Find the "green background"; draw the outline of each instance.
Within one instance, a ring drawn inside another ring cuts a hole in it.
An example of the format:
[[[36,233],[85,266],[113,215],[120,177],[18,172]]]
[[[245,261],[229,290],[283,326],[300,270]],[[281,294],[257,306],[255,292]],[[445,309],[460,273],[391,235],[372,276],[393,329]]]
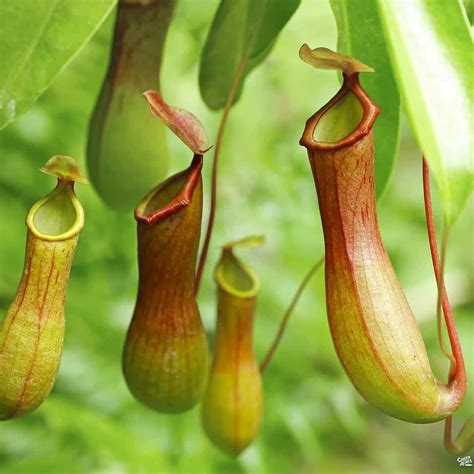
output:
[[[103,205],[91,187],[77,186],[77,192],[86,210],[86,226],[82,233],[72,272],[67,301],[67,330],[61,369],[52,395],[32,416],[0,424],[0,473],[133,473],[138,472],[195,473],[413,473],[462,471],[455,459],[442,449],[443,424],[413,425],[389,418],[368,405],[350,384],[336,358],[327,327],[324,302],[324,283],[321,273],[312,281],[296,310],[279,349],[264,376],[265,418],[259,439],[235,462],[214,448],[201,431],[198,408],[180,416],[158,415],[139,405],[127,391],[121,373],[121,352],[126,330],[132,314],[137,282],[135,223],[131,215],[115,214]],[[262,279],[255,330],[256,354],[262,359],[275,334],[282,315],[304,273],[323,252],[323,242],[313,181],[304,149],[297,145],[306,119],[335,93],[339,83],[334,72],[316,71],[299,61],[298,50],[302,43],[336,49],[336,26],[327,1],[305,0],[285,28],[268,60],[249,76],[239,103],[232,110],[222,149],[217,221],[200,299],[201,314],[212,339],[215,313],[215,289],[211,274],[221,244],[250,234],[264,233],[268,239],[264,248],[245,251],[244,256]],[[3,313],[13,297],[21,274],[26,231],[24,219],[30,206],[53,187],[52,179],[36,171],[52,154],[73,155],[83,165],[88,121],[105,72],[112,21],[111,17],[30,111],[0,133],[1,172],[0,177],[0,303]],[[399,160],[378,211],[382,235],[398,275],[419,320],[435,373],[444,381],[448,365],[437,345],[435,314],[436,289],[425,230],[422,197],[420,152],[404,123]],[[220,114],[208,111],[200,98],[197,83],[199,55],[218,1],[180,0],[168,39],[162,76],[163,94],[170,104],[187,108],[200,118],[214,143]],[[472,306],[472,203],[452,230],[446,276],[471,381],[474,376]],[[186,167],[191,157],[188,150],[170,133],[172,172]],[[465,404],[455,416],[455,429],[473,410],[473,389],[469,388]],[[205,167],[205,181],[209,184],[210,154]],[[439,217],[441,212],[435,189],[435,210]]]

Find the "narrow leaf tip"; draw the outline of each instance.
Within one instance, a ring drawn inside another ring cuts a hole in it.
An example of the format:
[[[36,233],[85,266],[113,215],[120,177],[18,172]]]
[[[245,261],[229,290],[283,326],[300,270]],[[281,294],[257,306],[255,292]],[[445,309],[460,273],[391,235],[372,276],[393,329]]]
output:
[[[344,55],[323,47],[312,49],[306,43],[301,46],[299,51],[299,55],[302,60],[316,68],[321,69],[340,70],[348,76],[361,72],[374,72],[374,69],[355,59],[349,56]]]

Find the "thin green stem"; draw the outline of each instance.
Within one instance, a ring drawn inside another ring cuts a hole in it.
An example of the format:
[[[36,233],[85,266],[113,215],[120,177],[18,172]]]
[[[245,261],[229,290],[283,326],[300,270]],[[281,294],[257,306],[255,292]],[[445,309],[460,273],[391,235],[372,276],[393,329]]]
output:
[[[218,162],[221,145],[229,114],[247,65],[247,61],[251,52],[260,27],[263,21],[265,9],[267,5],[268,0],[261,2],[259,21],[256,22],[241,60],[236,71],[224,108],[219,127],[214,150],[213,160],[211,190],[210,211],[206,233],[197,268],[195,284],[195,296],[199,291],[212,235],[217,204],[217,182]]]
[[[322,257],[312,266],[303,279],[297,289],[290,304],[284,314],[282,318],[278,332],[272,344],[260,365],[260,370],[262,374],[265,371],[271,360],[276,350],[280,343],[283,336],[290,317],[300,298],[305,288],[313,276],[324,263],[324,257]]]
[[[461,455],[470,451],[474,445],[474,416],[470,416],[461,429],[456,439],[452,441],[452,415],[447,418],[445,423],[444,440],[445,447],[448,452],[454,455]]]
[[[246,64],[246,56],[244,55],[236,72],[224,109],[219,126],[214,149],[212,171],[211,186],[210,209],[206,233],[198,264],[195,283],[195,294],[197,295],[199,291],[211,239],[214,225],[217,201],[217,190],[218,184],[217,180],[218,170],[218,163],[222,142],[230,111],[240,83]]]

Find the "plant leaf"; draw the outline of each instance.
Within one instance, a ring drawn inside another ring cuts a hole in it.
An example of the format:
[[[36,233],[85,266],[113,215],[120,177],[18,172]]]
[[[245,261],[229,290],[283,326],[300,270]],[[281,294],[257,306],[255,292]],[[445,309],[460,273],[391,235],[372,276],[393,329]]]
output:
[[[474,0],[464,0],[463,4],[469,23],[472,26],[474,22]]]
[[[471,73],[472,45],[467,18],[460,3],[456,1],[440,2],[429,0],[413,0],[406,2],[391,0],[377,0],[377,7],[382,19],[391,59],[394,66],[398,85],[404,99],[404,105],[414,133],[436,179],[443,203],[446,222],[452,224],[462,211],[472,190],[473,176],[471,131],[470,127],[473,96]]]
[[[375,146],[376,189],[378,198],[383,194],[389,179],[398,153],[400,122],[400,99],[391,64],[388,56],[382,24],[374,0],[330,0],[331,5],[336,21],[338,29],[338,51],[358,59],[369,65],[375,69],[375,74],[363,75],[362,82],[364,88],[375,103],[381,108],[381,113],[374,124]]]
[[[238,91],[235,95],[233,103],[237,101],[240,95],[246,75],[255,67],[262,62],[272,49],[278,34],[292,16],[301,0],[221,0],[220,4],[209,32],[202,52],[199,76],[199,84],[202,97],[209,109],[217,110],[223,108],[232,89],[236,86]]]
[[[0,130],[28,109],[45,90],[56,76],[91,37],[109,13],[116,0],[22,0],[0,2],[0,56],[2,63],[0,70]]]

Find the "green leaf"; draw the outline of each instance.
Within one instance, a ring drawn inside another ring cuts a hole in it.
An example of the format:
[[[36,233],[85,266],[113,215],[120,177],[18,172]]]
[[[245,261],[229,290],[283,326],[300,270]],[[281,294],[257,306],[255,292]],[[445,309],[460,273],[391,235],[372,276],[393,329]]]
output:
[[[463,0],[463,5],[465,9],[468,20],[471,26],[473,25],[474,21],[474,0]]]
[[[472,87],[472,44],[466,15],[459,1],[412,0],[406,3],[395,0],[377,0],[378,10],[382,18],[390,55],[405,108],[414,133],[436,179],[443,203],[446,222],[450,225],[460,215],[472,190],[473,169],[471,133]]]
[[[116,0],[22,0],[0,2],[0,56],[2,64],[0,71],[0,130],[26,111],[45,90],[56,76],[91,37],[109,13]]]
[[[338,51],[362,61],[375,69],[375,74],[363,75],[361,82],[371,99],[381,108],[381,113],[377,119],[374,127],[375,145],[376,190],[379,198],[385,189],[393,168],[398,152],[400,124],[400,99],[391,64],[388,56],[382,24],[374,0],[330,0],[338,30]]]
[[[223,108],[233,88],[237,88],[233,103],[237,101],[240,95],[246,75],[255,67],[262,62],[272,49],[278,34],[292,16],[301,0],[221,0],[220,4],[209,32],[202,52],[199,76],[199,84],[202,97],[210,109],[217,110]]]

